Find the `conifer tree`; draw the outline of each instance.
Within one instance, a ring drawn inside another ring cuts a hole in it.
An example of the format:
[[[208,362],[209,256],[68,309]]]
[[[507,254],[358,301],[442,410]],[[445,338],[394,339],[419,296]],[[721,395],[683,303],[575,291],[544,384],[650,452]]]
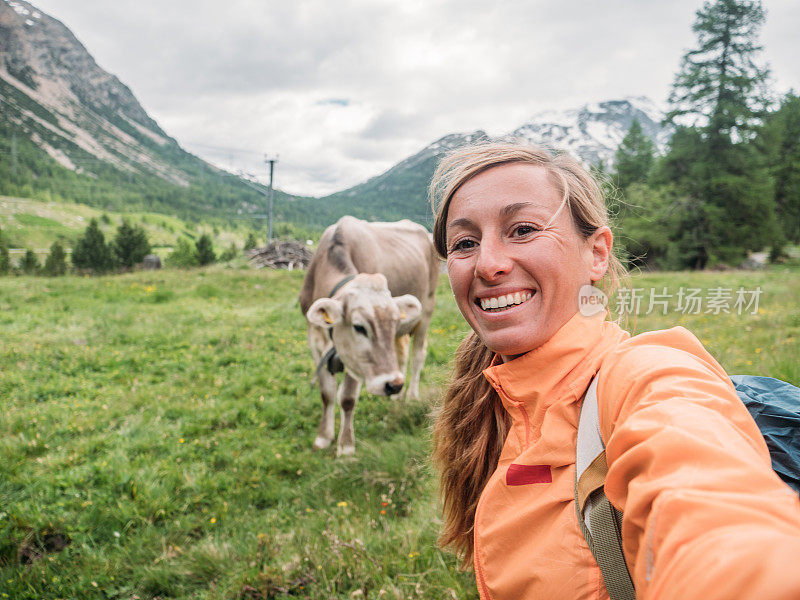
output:
[[[8,249],[7,244],[4,238],[1,229],[0,231],[0,275],[4,275],[9,273],[10,269],[10,258]]]
[[[20,270],[24,273],[29,275],[37,273],[40,268],[40,264],[34,251],[30,249],[27,249],[20,263]]]
[[[118,265],[128,268],[132,268],[136,264],[142,262],[144,256],[150,253],[151,249],[146,233],[142,227],[138,226],[132,226],[127,220],[123,220],[117,231],[116,235],[111,245],[114,256]]]
[[[769,105],[769,95],[767,89],[768,70],[758,65],[757,58],[762,48],[758,43],[759,31],[766,18],[760,0],[708,0],[697,13],[692,29],[697,36],[698,46],[684,55],[668,101],[672,107],[667,116],[670,121],[683,117],[682,124],[700,126],[708,138],[720,137],[735,141],[747,138],[759,117]]]
[[[195,245],[196,247],[196,253],[197,261],[200,266],[204,266],[215,262],[216,256],[213,249],[213,245],[211,237],[207,233],[203,233],[198,239]]]
[[[655,147],[652,141],[644,132],[638,119],[634,119],[628,132],[622,141],[615,155],[616,182],[619,188],[624,190],[634,183],[645,183],[654,163]]]
[[[714,0],[705,2],[699,11],[693,29],[697,35],[698,47],[686,53],[673,85],[668,118],[679,125],[674,135],[671,149],[663,164],[668,180],[676,184],[680,199],[681,225],[673,233],[683,264],[692,268],[704,268],[710,261],[739,262],[750,250],[759,250],[770,244],[776,233],[772,181],[762,155],[749,143],[760,115],[769,102],[765,89],[768,72],[757,64],[757,56],[761,48],[757,42],[758,32],[764,21],[764,13],[759,0]]]
[[[771,173],[775,182],[775,201],[777,218],[782,230],[782,238],[796,244],[800,243],[800,96],[790,93],[785,96],[779,109],[766,117],[765,123],[758,136],[757,143],[765,155]],[[778,247],[772,251],[781,251]]]
[[[113,264],[113,260],[111,252],[105,241],[105,237],[99,227],[98,220],[93,218],[83,234],[74,247],[71,258],[74,266],[79,269],[84,269],[91,270],[97,273],[101,273],[105,272],[111,268]]]
[[[255,236],[253,232],[249,232],[244,245],[244,250],[246,251],[255,248],[257,245],[257,241]]]
[[[51,246],[50,251],[45,261],[43,269],[43,274],[50,276],[61,276],[65,274],[67,269],[66,260],[66,253],[62,245],[56,240]]]

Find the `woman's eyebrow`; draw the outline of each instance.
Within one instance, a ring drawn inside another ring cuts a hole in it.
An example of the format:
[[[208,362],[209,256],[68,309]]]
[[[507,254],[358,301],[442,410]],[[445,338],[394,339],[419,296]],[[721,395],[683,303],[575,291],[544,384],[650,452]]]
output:
[[[533,207],[544,208],[543,205],[530,202],[518,202],[516,203],[508,204],[501,209],[500,214],[503,217],[507,217],[512,215],[518,212],[524,208]]]
[[[455,219],[446,225],[446,229],[449,229],[453,227],[473,227],[474,225],[473,221],[467,218],[462,218]]]
[[[500,211],[500,216],[505,218],[514,214],[525,208],[533,207],[540,208],[547,208],[546,206],[532,202],[518,202],[504,206]],[[472,220],[465,217],[461,217],[453,220],[446,225],[446,229],[449,229],[453,227],[475,227],[475,222]]]

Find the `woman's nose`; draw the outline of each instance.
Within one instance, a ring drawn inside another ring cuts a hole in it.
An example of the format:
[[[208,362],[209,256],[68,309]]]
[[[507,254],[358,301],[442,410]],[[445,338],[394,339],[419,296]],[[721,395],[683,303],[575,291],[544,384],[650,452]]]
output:
[[[507,254],[502,243],[483,240],[479,248],[477,261],[475,267],[475,276],[486,281],[492,281],[501,276],[508,273],[511,268],[511,259]]]

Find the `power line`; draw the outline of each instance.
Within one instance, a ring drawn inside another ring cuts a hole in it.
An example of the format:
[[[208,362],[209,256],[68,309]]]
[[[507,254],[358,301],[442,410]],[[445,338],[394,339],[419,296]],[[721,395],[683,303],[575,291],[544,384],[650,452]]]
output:
[[[263,153],[253,150],[236,148],[200,143],[183,141],[183,145],[188,147],[189,146],[204,148],[230,154],[243,154],[260,155]]]

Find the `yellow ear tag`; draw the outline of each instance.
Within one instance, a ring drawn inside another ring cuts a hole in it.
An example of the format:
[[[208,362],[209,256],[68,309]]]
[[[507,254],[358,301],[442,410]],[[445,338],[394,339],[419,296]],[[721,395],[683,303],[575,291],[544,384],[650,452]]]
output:
[[[407,318],[406,317],[406,314],[403,312],[400,313],[400,318],[403,319]]]
[[[328,314],[327,311],[323,310],[322,313],[323,318],[325,322],[329,324],[333,324],[333,321]]]

